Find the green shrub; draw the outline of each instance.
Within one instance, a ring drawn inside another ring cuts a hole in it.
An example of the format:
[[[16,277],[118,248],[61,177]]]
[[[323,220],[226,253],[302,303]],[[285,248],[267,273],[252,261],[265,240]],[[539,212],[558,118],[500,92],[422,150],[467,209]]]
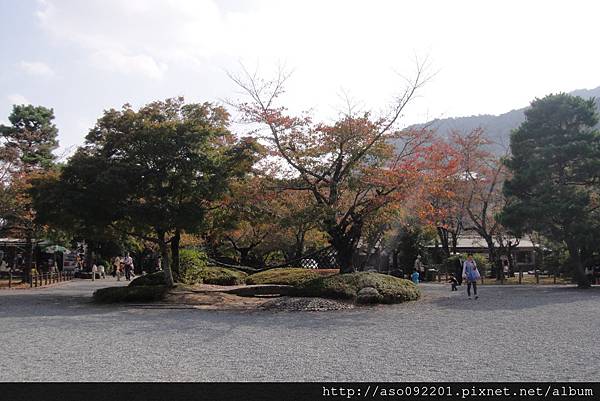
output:
[[[208,259],[206,253],[193,249],[182,249],[179,253],[179,262],[180,264],[178,281],[183,283],[190,284],[202,283],[202,270],[208,265]]]
[[[94,292],[93,297],[96,302],[103,303],[136,302],[149,302],[162,300],[167,292],[166,286],[158,286],[154,286],[112,287],[99,289]]]
[[[162,285],[166,285],[165,280],[164,273],[165,272],[161,271],[156,272],[137,277],[129,284],[130,287],[139,286],[149,286]]]
[[[207,266],[201,270],[200,278],[201,280],[200,282],[205,284],[222,285],[237,285],[244,284],[247,274],[243,272],[232,269],[225,268],[214,266]]]
[[[184,249],[180,251],[180,272],[178,281],[182,283],[191,285],[196,284],[235,285],[243,284],[246,278],[247,274],[243,272],[231,269],[213,266],[208,266],[208,259],[206,254],[201,251],[190,249]]]
[[[487,273],[491,271],[491,265],[487,256],[487,255],[482,254],[478,253],[474,253],[476,254],[473,254],[473,258],[481,275],[483,276],[487,275]]]
[[[420,291],[418,287],[410,281],[392,276],[378,273],[366,272],[357,272],[359,273],[341,274],[325,277],[320,277],[303,283],[297,286],[292,292],[293,296],[318,297],[338,299],[356,299],[358,292],[362,289],[368,287],[373,287],[380,293],[380,303],[398,303],[407,301],[416,300],[420,297]]]
[[[296,268],[276,268],[253,274],[246,279],[246,284],[272,284],[291,285],[296,286],[305,282],[312,280],[321,276],[319,273],[312,269]]]

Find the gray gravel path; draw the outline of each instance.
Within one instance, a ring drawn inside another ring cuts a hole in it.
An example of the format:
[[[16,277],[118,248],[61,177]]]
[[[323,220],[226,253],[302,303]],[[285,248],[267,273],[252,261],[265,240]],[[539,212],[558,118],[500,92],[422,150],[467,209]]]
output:
[[[400,305],[369,307],[327,312],[225,312],[182,309],[147,309],[128,306],[99,306],[90,303],[90,293],[108,282],[74,281],[54,288],[38,290],[0,291],[0,380],[97,381],[271,381],[276,380],[313,381],[367,381],[574,380],[597,380],[600,376],[600,352],[598,346],[600,302],[600,288],[584,291],[566,287],[482,287],[480,300],[467,300],[464,292],[450,293],[447,286],[423,285],[425,297],[422,301]]]

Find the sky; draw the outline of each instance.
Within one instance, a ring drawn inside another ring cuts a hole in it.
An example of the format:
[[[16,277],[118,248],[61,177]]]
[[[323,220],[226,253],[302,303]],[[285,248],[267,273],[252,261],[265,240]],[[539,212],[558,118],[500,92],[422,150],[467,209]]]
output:
[[[85,135],[105,109],[121,107],[125,102],[137,107],[152,101],[182,95],[190,102],[207,101],[220,103],[245,99],[226,73],[240,74],[242,66],[268,79],[281,64],[292,73],[280,103],[294,111],[312,110],[317,119],[331,123],[344,107],[346,95],[359,107],[379,114],[404,87],[403,77],[412,77],[417,62],[427,61],[428,82],[406,110],[401,126],[438,118],[501,113],[528,105],[531,100],[546,94],[600,86],[600,54],[598,50],[600,2],[579,0],[563,1],[509,1],[423,0],[383,1],[323,0],[317,1],[249,0],[0,0],[0,122],[6,122],[13,104],[29,103],[54,108],[62,152],[67,154],[83,143]]]

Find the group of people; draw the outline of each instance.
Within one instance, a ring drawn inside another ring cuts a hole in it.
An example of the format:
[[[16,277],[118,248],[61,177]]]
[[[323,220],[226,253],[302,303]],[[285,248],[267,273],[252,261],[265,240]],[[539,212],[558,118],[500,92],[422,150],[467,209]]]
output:
[[[448,281],[451,285],[451,291],[458,291],[458,286],[461,285],[463,280],[467,282],[467,293],[468,299],[471,299],[471,288],[473,292],[474,299],[478,299],[477,288],[477,282],[481,277],[472,253],[469,253],[466,260],[461,264],[462,270],[460,275],[450,274]],[[411,275],[411,280],[417,285],[422,279],[425,269],[425,268],[421,260],[420,254],[415,261],[415,265],[413,273]]]
[[[118,282],[124,276],[127,281],[129,281],[135,276],[134,269],[134,262],[132,258],[128,252],[124,257],[118,256],[114,258],[113,263],[113,277],[116,277]]]

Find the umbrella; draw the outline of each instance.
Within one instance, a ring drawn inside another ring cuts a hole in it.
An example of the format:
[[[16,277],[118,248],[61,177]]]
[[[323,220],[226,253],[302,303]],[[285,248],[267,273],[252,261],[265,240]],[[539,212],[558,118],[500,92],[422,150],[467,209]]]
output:
[[[58,245],[53,245],[45,248],[44,251],[47,253],[66,252],[68,251],[68,249],[62,246]]]

